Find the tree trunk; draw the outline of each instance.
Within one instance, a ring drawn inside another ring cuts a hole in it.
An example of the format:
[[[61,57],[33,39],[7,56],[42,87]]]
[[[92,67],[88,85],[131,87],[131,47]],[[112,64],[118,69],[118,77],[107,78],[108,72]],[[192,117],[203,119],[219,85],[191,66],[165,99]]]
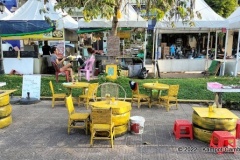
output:
[[[117,14],[119,9],[120,11],[122,4],[123,0],[116,0],[116,4],[117,4],[114,9],[114,14],[112,22],[112,28],[111,35],[113,36],[117,36],[118,21]]]

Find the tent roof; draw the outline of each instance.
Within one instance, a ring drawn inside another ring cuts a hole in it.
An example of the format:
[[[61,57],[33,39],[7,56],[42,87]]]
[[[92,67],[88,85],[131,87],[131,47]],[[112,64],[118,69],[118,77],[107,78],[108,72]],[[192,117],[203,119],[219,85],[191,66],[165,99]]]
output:
[[[157,22],[155,28],[159,28],[160,30],[160,32],[165,32],[172,33],[173,30],[178,30],[181,32],[187,31],[190,32],[205,32],[210,30],[214,30],[226,27],[224,18],[220,16],[210,8],[204,0],[196,0],[195,3],[194,14],[197,10],[200,13],[202,18],[201,19],[199,18],[195,15],[193,21],[195,24],[195,26],[191,26],[187,23],[182,23],[182,21],[181,19],[175,22],[174,22],[175,26],[173,29],[170,23],[174,21],[174,19],[172,21],[168,21],[166,17],[161,21]]]
[[[132,27],[147,28],[148,24],[148,22],[139,15],[136,12],[130,4],[126,4],[126,5],[123,9],[123,6],[121,10],[122,12],[122,16],[119,20],[118,28],[119,27]],[[81,28],[111,28],[112,26],[112,21],[110,20],[104,19],[99,17],[96,19],[91,20],[93,21],[87,22],[83,19],[83,18],[78,21],[78,27]]]
[[[32,20],[28,21],[16,20],[0,20],[0,35],[1,37],[14,36],[19,36],[29,34],[38,34],[43,33],[50,32],[52,31],[52,27],[45,21],[41,20]]]
[[[227,19],[228,23],[228,27],[226,28],[233,29],[240,29],[240,7],[238,7]]]
[[[3,18],[8,16],[12,14],[5,6],[5,9],[3,13],[0,13],[0,20],[4,19]]]
[[[45,20],[45,17],[47,17],[52,20],[56,20],[57,22],[57,29],[65,28],[68,29],[77,29],[78,27],[78,23],[70,16],[65,12],[61,11],[60,9],[56,10],[54,10],[54,7],[57,2],[55,1],[57,0],[49,0],[49,1],[44,7],[44,3],[43,0],[28,0],[25,4],[18,9],[17,9],[15,13],[4,18],[4,20]],[[47,11],[47,13],[41,13],[41,10],[45,8]]]

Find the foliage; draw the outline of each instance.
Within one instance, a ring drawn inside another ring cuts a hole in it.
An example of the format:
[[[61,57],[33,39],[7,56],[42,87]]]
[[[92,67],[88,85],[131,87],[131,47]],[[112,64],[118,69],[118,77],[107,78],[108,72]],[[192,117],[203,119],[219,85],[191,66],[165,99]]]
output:
[[[217,13],[223,17],[227,18],[236,8],[238,5],[236,0],[213,0],[215,1],[211,0],[205,0],[206,3]]]
[[[93,19],[97,18],[99,16],[102,18],[111,19],[112,17],[112,35],[117,35],[118,20],[117,16],[118,18],[119,11],[121,8],[122,4],[127,3],[123,0],[61,0],[56,7],[57,8],[61,8],[63,9],[67,7],[70,8],[69,11],[70,13],[73,9],[73,7],[82,8],[82,13],[83,11],[84,18],[86,21],[90,21]],[[144,13],[146,19],[154,19],[161,20],[165,15],[165,13],[169,11],[167,17],[170,21],[173,18],[180,18],[185,22],[190,23],[188,24],[193,25],[192,21],[191,21],[194,17],[193,8],[186,5],[189,0],[183,0],[179,1],[173,0],[136,0],[139,12]],[[200,16],[199,12],[194,13],[198,16]],[[191,3],[196,0],[190,0]],[[144,8],[140,7],[144,5]]]
[[[239,77],[235,78],[235,77],[211,77],[207,78],[175,78],[157,79],[158,83],[171,84],[179,84],[180,86],[179,94],[178,99],[197,100],[214,100],[214,95],[212,92],[208,91],[206,86],[207,82],[217,82],[221,83],[225,85],[229,85],[233,84],[236,85],[240,85],[240,81]],[[66,81],[64,76],[59,76],[59,83],[56,83],[54,74],[50,76],[42,76],[41,81],[41,97],[51,97],[51,92],[49,88],[49,81],[52,80],[56,93],[68,93],[67,89],[63,87],[62,83]],[[1,87],[2,90],[17,89],[14,93],[15,96],[21,96],[22,82],[22,76],[8,75],[1,75],[0,78],[2,82],[6,82],[8,85]],[[129,80],[133,80],[139,83],[140,88],[140,92],[150,95],[150,92],[142,87],[142,83],[156,82],[156,79],[143,79],[145,80],[137,79],[132,79],[121,76],[116,80],[112,81],[119,84],[124,87],[127,93],[127,97],[130,98],[132,93],[129,84]],[[232,101],[239,102],[239,93],[227,93],[223,95],[223,100],[228,101]],[[109,82],[110,80],[104,79],[95,79],[90,81],[90,83],[98,83],[100,84],[105,82]],[[77,96],[81,93],[81,89],[73,89],[73,96]],[[161,92],[164,94],[167,92]],[[83,81],[87,82],[84,79]]]

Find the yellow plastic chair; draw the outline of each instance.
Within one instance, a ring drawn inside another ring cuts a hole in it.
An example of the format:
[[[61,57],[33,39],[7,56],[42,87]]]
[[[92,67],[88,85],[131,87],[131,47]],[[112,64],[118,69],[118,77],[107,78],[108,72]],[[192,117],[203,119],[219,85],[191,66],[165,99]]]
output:
[[[149,108],[151,108],[150,101],[150,97],[144,94],[140,94],[139,90],[139,86],[137,82],[136,84],[135,82],[134,87],[132,90],[132,98],[131,103],[134,104],[132,103],[137,102],[138,107],[139,109],[141,105],[144,104],[148,104]]]
[[[75,112],[74,106],[73,103],[72,96],[68,96],[67,98],[66,96],[66,108],[67,106],[69,116],[68,121],[68,133],[69,135],[72,128],[85,129],[86,135],[88,132],[88,126],[89,118],[90,114],[88,113],[83,113]],[[79,123],[79,125],[77,125],[75,124]]]
[[[164,102],[161,103],[166,107],[166,110],[169,111],[170,107],[175,105],[178,110],[178,100],[177,98],[179,89],[179,85],[170,85],[169,87],[168,94],[165,96],[160,96],[159,100]]]
[[[95,99],[96,97],[96,92],[99,85],[98,83],[92,83],[91,85],[90,83],[87,90],[85,94],[84,92],[84,94],[79,96],[78,99],[78,107],[81,103],[84,104],[85,104],[87,109],[88,109],[89,105],[89,101],[92,99]]]
[[[54,107],[55,103],[55,99],[58,98],[64,99],[65,100],[66,95],[67,97],[66,93],[55,93],[54,90],[53,85],[51,80],[49,83],[52,94],[52,107]]]
[[[90,146],[93,146],[93,141],[96,140],[110,140],[111,144],[112,149],[113,147],[113,142],[115,133],[114,128],[114,124],[112,121],[112,109],[110,108],[100,108],[102,109],[96,108],[92,108],[91,117],[91,133]],[[104,137],[101,133],[105,132],[104,133],[106,132],[106,134]]]

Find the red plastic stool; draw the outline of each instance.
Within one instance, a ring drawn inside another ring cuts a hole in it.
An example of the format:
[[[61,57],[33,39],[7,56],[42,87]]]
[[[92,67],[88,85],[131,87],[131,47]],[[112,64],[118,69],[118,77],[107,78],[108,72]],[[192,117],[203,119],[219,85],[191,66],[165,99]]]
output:
[[[236,138],[239,139],[240,137],[240,118],[237,122],[236,131]]]
[[[192,124],[192,123],[187,120],[175,120],[173,131],[175,135],[175,138],[178,139],[179,139],[183,137],[188,137],[192,140],[193,139]]]
[[[217,148],[217,150],[216,150],[218,154],[222,154],[223,152],[228,151],[230,152],[231,151],[235,153],[236,147],[236,140],[235,136],[233,136],[230,132],[226,131],[214,131],[212,134],[210,142],[210,147]],[[228,148],[229,145],[231,148]],[[232,150],[230,149],[232,148]],[[231,141],[233,142],[230,142]]]

